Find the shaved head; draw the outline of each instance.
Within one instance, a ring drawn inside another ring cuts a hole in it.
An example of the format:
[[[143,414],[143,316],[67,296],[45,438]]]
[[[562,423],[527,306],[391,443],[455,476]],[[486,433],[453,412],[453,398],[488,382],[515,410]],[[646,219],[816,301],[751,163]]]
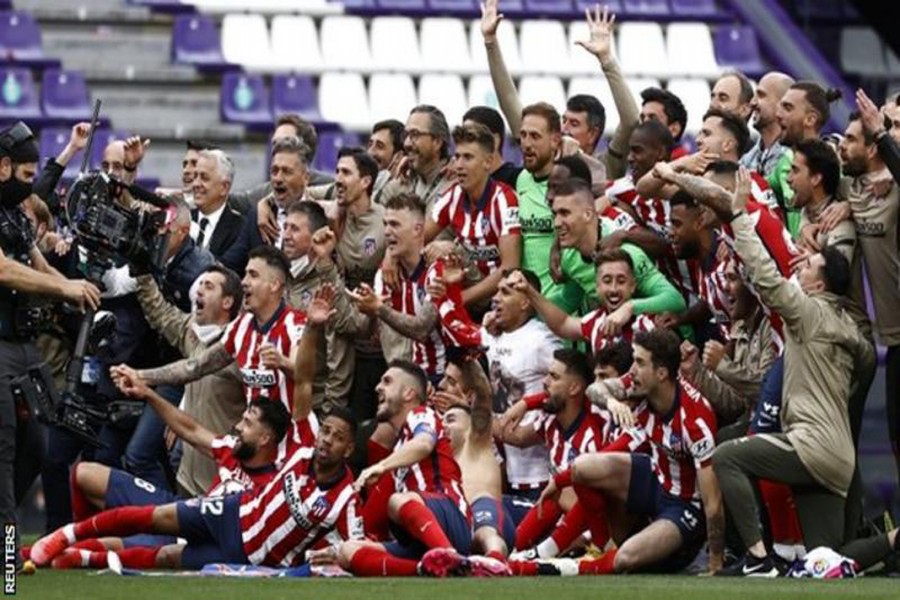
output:
[[[772,71],[765,74],[760,80],[759,85],[766,84],[780,98],[795,82],[794,78],[782,72]]]

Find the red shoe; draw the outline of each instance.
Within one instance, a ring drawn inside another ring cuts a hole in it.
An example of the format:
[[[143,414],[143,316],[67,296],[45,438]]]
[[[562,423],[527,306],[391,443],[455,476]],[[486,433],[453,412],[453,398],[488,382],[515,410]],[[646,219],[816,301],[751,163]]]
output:
[[[452,575],[462,575],[466,573],[465,565],[467,560],[451,548],[436,548],[428,551],[422,558],[418,566],[418,571],[420,575],[443,578]]]
[[[83,561],[82,551],[78,549],[68,548],[51,560],[51,567],[54,569],[71,569],[82,568],[87,566]]]
[[[39,539],[31,548],[30,556],[32,561],[38,566],[46,566],[57,556],[70,546],[74,538],[74,525],[69,524]]]
[[[504,562],[491,557],[474,555],[464,559],[466,569],[469,575],[476,577],[502,577],[511,576],[512,572],[509,566]]]

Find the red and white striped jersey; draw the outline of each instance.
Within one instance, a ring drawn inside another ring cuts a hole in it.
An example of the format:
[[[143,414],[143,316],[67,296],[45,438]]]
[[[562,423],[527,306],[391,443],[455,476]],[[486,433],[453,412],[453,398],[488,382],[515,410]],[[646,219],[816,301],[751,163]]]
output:
[[[730,306],[729,296],[726,290],[726,281],[725,272],[729,262],[728,258],[722,260],[720,256],[726,252],[729,258],[732,254],[725,243],[716,238],[708,257],[684,260],[690,272],[691,281],[695,282],[697,296],[708,305],[713,316],[718,323],[726,323],[730,322],[729,310]],[[720,254],[720,245],[725,246],[722,250]]]
[[[750,170],[751,182],[751,190],[750,194],[755,201],[771,209],[780,219],[784,220],[784,216],[775,196],[764,176],[756,171]]]
[[[607,183],[606,194],[611,200],[629,205],[634,209],[639,222],[658,235],[666,239],[668,235],[671,208],[667,199],[646,199],[637,193],[632,177],[628,175],[619,179]]]
[[[638,315],[634,317],[622,329],[615,337],[606,337],[601,332],[601,327],[605,321],[608,313],[605,307],[601,307],[581,317],[581,330],[583,338],[589,341],[593,352],[597,352],[609,345],[621,341],[631,342],[635,333],[642,331],[649,331],[655,328],[655,324],[651,318],[646,315]]]
[[[501,182],[489,180],[482,197],[478,199],[473,207],[461,185],[455,184],[442,195],[434,205],[431,217],[441,228],[451,227],[456,235],[456,239],[466,252],[471,260],[476,263],[481,273],[486,276],[500,265],[500,253],[499,246],[500,238],[507,235],[520,235],[517,196],[512,188]]]
[[[436,443],[430,455],[410,466],[396,469],[393,474],[396,492],[418,492],[424,494],[442,494],[449,498],[459,509],[463,515],[469,516],[469,511],[462,486],[461,471],[454,457],[450,441],[444,434],[442,422],[433,409],[425,406],[420,406],[409,411],[405,422],[399,433],[394,448],[394,453],[418,435],[429,435]]]
[[[393,309],[403,314],[413,316],[421,313],[423,306],[432,302],[426,290],[426,284],[436,278],[435,265],[428,267],[424,255],[412,273],[406,274],[403,268],[399,269],[400,284],[398,288],[388,290],[384,284],[382,270],[377,271],[374,282],[374,293],[383,296],[390,292],[390,304]],[[431,377],[442,375],[446,365],[445,348],[441,335],[441,330],[439,326],[431,331],[425,341],[413,340],[412,346],[413,354],[412,360]]]
[[[575,422],[565,431],[555,414],[543,413],[534,423],[534,430],[542,436],[549,451],[552,467],[558,472],[569,468],[577,456],[588,453],[597,452],[611,441],[611,434],[613,427],[610,414],[585,399],[581,412]]]
[[[314,466],[314,445],[296,447],[275,477],[256,495],[246,493],[242,496],[239,512],[242,539],[245,553],[252,564],[276,567],[291,567],[304,563],[306,550],[323,548],[349,539],[364,539],[364,530],[360,510],[361,502],[352,485],[354,481],[353,473],[345,466],[340,476],[329,482],[317,481]]]
[[[799,253],[784,223],[774,211],[756,201],[751,195],[746,208],[746,212],[753,223],[756,232],[767,252],[783,277],[790,279],[792,275],[790,263]],[[783,323],[778,313],[772,311],[761,300],[753,285],[743,272],[743,265],[740,258],[734,250],[734,233],[729,222],[721,225],[721,232],[725,241],[729,246],[742,274],[743,281],[759,300],[773,328],[774,340],[780,351],[783,346],[784,335],[783,330]]]
[[[235,359],[240,369],[247,402],[262,398],[282,402],[291,414],[293,407],[293,379],[289,374],[277,369],[267,369],[262,366],[259,352],[265,343],[271,343],[285,356],[289,356],[301,337],[306,320],[304,312],[288,307],[283,301],[272,319],[261,327],[257,324],[255,317],[248,311],[229,324],[223,337],[225,350]]]
[[[278,471],[274,463],[253,469],[244,467],[239,460],[234,457],[232,453],[239,440],[236,436],[230,435],[217,436],[212,440],[210,449],[217,466],[216,475],[206,493],[207,496],[218,496],[246,492],[254,494],[261,490],[274,478]]]
[[[653,462],[654,470],[660,483],[668,493],[699,506],[700,498],[697,476],[699,469],[710,466],[715,447],[717,424],[713,409],[699,391],[684,379],[679,378],[675,401],[669,413],[665,415],[657,414],[645,399],[635,410],[636,425],[623,433],[623,437],[629,438],[629,449],[633,452],[649,449]]]

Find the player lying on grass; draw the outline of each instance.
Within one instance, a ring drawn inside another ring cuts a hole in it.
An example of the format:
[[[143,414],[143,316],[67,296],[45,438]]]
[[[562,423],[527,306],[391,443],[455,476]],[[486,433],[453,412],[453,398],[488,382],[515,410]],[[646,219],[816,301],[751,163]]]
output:
[[[302,337],[295,367],[293,430],[287,437],[287,460],[275,477],[256,495],[247,492],[223,497],[202,497],[154,507],[122,507],[102,512],[86,520],[64,526],[38,541],[32,548],[31,556],[36,565],[45,565],[77,541],[111,535],[125,536],[143,533],[176,535],[187,539],[187,544],[169,545],[149,552],[140,566],[197,569],[208,563],[221,562],[286,567],[296,566],[304,562],[306,550],[335,544],[347,539],[362,539],[363,532],[358,513],[358,497],[352,487],[353,477],[345,462],[354,449],[355,421],[346,411],[334,410],[318,428],[316,418],[311,412],[316,349],[324,324],[333,313],[334,290],[323,285],[308,308],[308,325]],[[130,395],[144,384],[140,379],[124,371],[120,384]]]
[[[199,424],[189,415],[170,404],[149,388],[141,385],[130,388],[132,397],[146,400],[160,415],[169,428],[180,438],[217,462],[217,475],[206,495],[211,497],[244,492],[257,493],[278,473],[274,463],[278,447],[290,426],[291,417],[282,403],[263,400],[253,400],[230,435],[217,436]],[[178,499],[173,493],[123,471],[94,462],[81,462],[73,470],[72,504],[75,521],[82,521],[103,510],[125,506],[156,506],[174,502]],[[159,546],[176,543],[175,537],[138,535],[125,538],[112,537],[80,541],[53,560],[53,568],[106,567],[104,550],[120,551],[139,546]],[[131,554],[146,555],[148,550],[121,553],[121,557],[126,566],[131,564]]]

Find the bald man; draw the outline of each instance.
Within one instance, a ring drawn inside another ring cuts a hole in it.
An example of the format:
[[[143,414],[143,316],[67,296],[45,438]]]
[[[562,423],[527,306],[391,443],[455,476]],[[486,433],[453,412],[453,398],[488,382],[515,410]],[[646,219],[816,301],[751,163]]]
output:
[[[768,178],[776,171],[776,166],[787,148],[780,143],[781,128],[775,114],[780,100],[794,82],[793,78],[783,73],[773,71],[764,75],[760,80],[750,104],[752,112],[752,125],[760,133],[756,143],[741,159],[742,165],[763,175]],[[782,173],[785,178],[789,168]]]

